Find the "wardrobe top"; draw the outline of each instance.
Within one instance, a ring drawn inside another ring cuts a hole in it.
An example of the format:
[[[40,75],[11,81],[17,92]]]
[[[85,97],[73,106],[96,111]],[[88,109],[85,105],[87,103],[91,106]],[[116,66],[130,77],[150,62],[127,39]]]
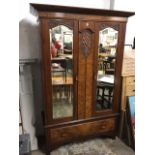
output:
[[[100,9],[89,8],[79,7],[72,7],[56,5],[40,4],[31,3],[29,4],[37,10],[37,11],[42,12],[54,12],[71,13],[83,14],[92,15],[99,15],[110,16],[125,17],[129,17],[135,15],[135,12],[121,11],[116,10]]]

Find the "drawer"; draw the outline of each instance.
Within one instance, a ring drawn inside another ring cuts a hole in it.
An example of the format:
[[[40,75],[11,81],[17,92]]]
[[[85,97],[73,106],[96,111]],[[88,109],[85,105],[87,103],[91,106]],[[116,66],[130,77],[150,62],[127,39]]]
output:
[[[112,118],[113,119],[108,119],[97,121],[91,122],[80,124],[78,124],[70,126],[62,127],[60,128],[50,129],[50,143],[55,145],[59,145],[64,143],[72,141],[72,140],[81,139],[85,137],[87,137],[95,135],[100,135],[105,132],[107,132],[114,131],[115,129],[116,123],[116,119]]]
[[[126,86],[126,96],[131,96],[135,95],[135,85],[130,85]]]
[[[129,77],[127,77],[126,80],[126,86],[133,85],[135,85],[135,77],[133,76]]]

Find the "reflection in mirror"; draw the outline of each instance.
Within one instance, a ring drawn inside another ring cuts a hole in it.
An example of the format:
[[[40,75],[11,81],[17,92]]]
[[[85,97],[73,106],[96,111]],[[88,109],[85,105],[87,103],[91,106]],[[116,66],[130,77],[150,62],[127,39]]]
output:
[[[104,29],[99,32],[99,41],[98,56],[98,60],[97,79],[96,98],[96,110],[112,109],[113,105],[113,101],[114,85],[114,81],[115,65],[115,61],[117,45],[118,37],[118,31],[117,31],[112,28],[109,27]]]
[[[62,25],[59,25],[49,30],[50,40],[50,44],[51,64],[51,74],[52,94],[53,114],[53,119],[61,118],[65,117],[69,117],[73,116],[73,31],[67,27]]]

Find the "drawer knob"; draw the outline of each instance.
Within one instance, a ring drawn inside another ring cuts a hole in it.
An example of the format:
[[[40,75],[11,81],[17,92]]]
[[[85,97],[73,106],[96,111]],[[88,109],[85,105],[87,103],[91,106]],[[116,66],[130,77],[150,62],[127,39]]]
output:
[[[66,137],[67,135],[68,134],[64,133],[63,132],[62,137]]]
[[[86,24],[87,28],[89,25],[88,21]]]
[[[105,129],[106,127],[106,125],[102,125],[102,127],[100,128]]]

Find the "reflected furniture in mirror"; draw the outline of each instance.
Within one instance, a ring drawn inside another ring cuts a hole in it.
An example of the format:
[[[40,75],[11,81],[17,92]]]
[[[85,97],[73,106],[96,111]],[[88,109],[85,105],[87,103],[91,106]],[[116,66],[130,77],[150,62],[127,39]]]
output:
[[[71,7],[36,4],[30,4],[38,11],[40,26],[41,24],[42,44],[42,77],[45,113],[45,120],[44,124],[47,148],[47,155],[53,149],[61,145],[71,142],[98,136],[103,136],[116,137],[119,123],[120,109],[121,83],[121,71],[123,52],[126,25],[128,17],[134,15],[134,12],[126,12],[106,10]]]
[[[108,75],[106,74],[100,77],[98,77],[97,84],[97,94],[96,99],[97,97],[97,101],[96,104],[97,102],[96,108],[98,108],[98,110],[107,109],[105,108],[109,109],[112,108],[113,101],[113,97],[114,83],[114,75]],[[101,106],[99,109],[99,105]]]
[[[97,74],[96,72],[98,78],[97,79],[97,102],[96,107],[98,110],[111,109],[113,108],[114,81],[115,75],[114,77],[115,71],[115,64],[117,47],[118,37],[118,28],[116,25],[113,29],[113,25],[109,26],[105,25],[102,23],[98,25],[99,33],[99,37],[98,35],[99,40],[98,57],[98,67]],[[100,109],[99,107],[100,104]]]
[[[72,28],[70,28],[62,24],[59,25],[59,23],[54,26],[52,24],[49,30],[50,45],[51,51],[50,50],[51,64],[51,76],[52,80],[51,81],[52,89],[52,93],[53,115],[53,119],[58,119],[66,117],[72,117],[73,115],[73,95],[72,91],[73,87],[73,68],[72,64],[73,58],[72,48],[73,44],[73,32]]]

